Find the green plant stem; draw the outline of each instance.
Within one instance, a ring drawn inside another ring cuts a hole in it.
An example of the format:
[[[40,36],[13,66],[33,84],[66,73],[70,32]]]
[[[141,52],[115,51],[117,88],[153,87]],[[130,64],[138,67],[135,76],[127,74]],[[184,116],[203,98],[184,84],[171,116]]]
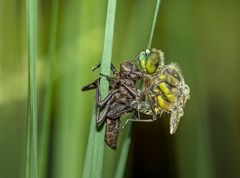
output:
[[[36,0],[27,0],[26,3],[27,26],[28,48],[28,103],[28,109],[27,132],[27,137],[26,160],[26,178],[37,178],[37,89],[36,68],[37,46],[37,38],[36,34],[37,24],[37,4]]]
[[[125,129],[127,129],[126,134],[124,136],[123,140],[124,140],[122,145],[121,150],[119,161],[117,167],[115,175],[115,178],[123,178],[124,176],[125,169],[127,161],[128,155],[129,150],[131,141],[131,135],[132,125],[130,125]]]
[[[94,104],[92,115],[91,124],[89,134],[88,143],[87,147],[85,160],[84,163],[84,167],[82,177],[85,178],[90,177],[91,173],[91,169],[92,165],[91,167],[93,160],[93,153],[94,141],[96,125],[96,111],[95,109],[96,105]]]
[[[39,133],[39,158],[38,162],[39,168],[38,174],[39,172],[39,178],[44,178],[48,175],[46,175],[47,171],[48,151],[49,136],[50,122],[51,101],[52,96],[53,82],[53,71],[54,67],[53,63],[54,63],[56,57],[55,54],[56,43],[57,23],[58,11],[59,1],[57,0],[53,0],[52,3],[52,13],[51,17],[52,17],[51,21],[51,25],[49,41],[49,48],[47,64],[46,75],[46,84],[45,89],[46,87],[46,92],[44,98],[43,114],[41,122],[41,125]]]
[[[104,138],[105,128],[100,129],[98,132],[96,126],[95,129],[90,130],[90,135],[89,139],[94,139],[88,141],[87,151],[89,151],[86,156],[83,173],[83,177],[86,178],[92,177],[97,178],[101,178],[102,176],[103,163],[104,149]],[[109,0],[108,2],[107,15],[106,20],[105,35],[103,51],[103,55],[101,63],[101,73],[107,75],[111,74],[110,73],[110,69],[112,53],[113,43],[114,30],[115,16],[116,6],[117,0]],[[109,86],[108,82],[105,78],[101,78],[100,84],[101,96],[104,98],[108,93]],[[90,122],[96,122],[96,116],[94,112],[93,114],[92,121]],[[94,132],[93,137],[91,132]],[[91,166],[91,169],[88,168]],[[88,164],[91,163],[91,165]]]
[[[156,24],[157,19],[159,12],[161,1],[162,0],[157,0],[155,11],[152,25],[150,35],[149,41],[148,48],[151,48],[153,38]]]
[[[124,175],[127,159],[130,146],[131,140],[131,123],[128,129],[125,137],[124,137],[122,146],[121,151],[119,158],[119,159],[116,172],[115,174],[115,178],[122,178]],[[153,21],[150,34],[149,43],[148,48],[152,47],[151,46],[154,33],[155,28],[158,15],[160,6],[161,0],[157,0],[155,11],[153,19]]]

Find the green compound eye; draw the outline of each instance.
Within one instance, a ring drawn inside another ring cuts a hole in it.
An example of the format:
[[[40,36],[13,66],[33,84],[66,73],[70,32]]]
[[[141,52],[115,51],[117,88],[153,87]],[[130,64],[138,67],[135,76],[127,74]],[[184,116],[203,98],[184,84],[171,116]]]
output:
[[[147,49],[145,50],[140,52],[137,59],[141,70],[146,73],[151,75],[155,74],[160,66],[160,65],[164,65],[164,59],[163,54],[160,50],[152,49]]]
[[[157,54],[155,53],[151,53],[148,58],[146,64],[146,69],[148,74],[154,74],[158,68],[159,62],[159,58]]]
[[[146,72],[146,65],[147,57],[145,52],[143,50],[141,53],[140,51],[139,58],[139,63],[142,70]]]

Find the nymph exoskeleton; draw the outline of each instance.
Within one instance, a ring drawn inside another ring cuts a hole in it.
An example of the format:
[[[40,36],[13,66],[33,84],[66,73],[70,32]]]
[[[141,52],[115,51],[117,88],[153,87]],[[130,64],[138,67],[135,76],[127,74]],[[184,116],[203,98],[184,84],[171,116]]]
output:
[[[108,146],[115,150],[117,147],[117,139],[119,135],[120,123],[120,118],[121,116],[134,110],[131,104],[139,94],[136,87],[136,81],[140,78],[141,74],[135,64],[131,62],[125,62],[120,65],[120,71],[121,72],[117,73],[113,64],[111,68],[115,77],[106,76],[101,74],[102,77],[106,77],[109,82],[109,94],[102,100],[101,100],[99,84],[101,78],[99,78],[90,84],[83,87],[81,91],[88,91],[86,90],[96,89],[96,120],[97,126],[100,126],[104,121],[106,124],[105,141]],[[100,113],[103,109],[103,111],[100,115]]]

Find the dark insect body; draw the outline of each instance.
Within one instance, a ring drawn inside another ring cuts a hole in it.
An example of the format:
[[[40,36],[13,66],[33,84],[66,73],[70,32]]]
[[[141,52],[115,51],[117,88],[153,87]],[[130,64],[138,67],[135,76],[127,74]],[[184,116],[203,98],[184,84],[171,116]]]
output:
[[[96,118],[97,126],[100,126],[104,121],[106,125],[105,140],[106,144],[114,150],[117,149],[117,140],[119,135],[120,125],[120,117],[125,114],[133,111],[135,109],[130,105],[135,99],[138,95],[138,92],[136,86],[136,82],[141,74],[138,70],[137,66],[133,63],[129,62],[125,62],[120,65],[120,69],[119,73],[117,73],[114,66],[111,67],[112,71],[115,76],[113,77],[102,75],[102,77],[106,77],[109,82],[109,93],[105,99],[101,100],[99,84],[101,79],[99,78],[90,84],[83,87],[81,91],[88,91],[86,90],[96,89]],[[103,109],[103,111],[100,115],[100,113]]]
[[[135,59],[134,62],[123,62],[120,66],[120,70],[118,74],[112,64],[111,67],[114,77],[103,75],[101,77],[106,77],[109,82],[109,93],[105,99],[101,100],[99,84],[101,79],[99,78],[90,84],[83,87],[81,91],[96,89],[96,122],[99,127],[104,121],[106,125],[105,140],[106,144],[114,150],[117,149],[117,140],[119,135],[120,125],[120,117],[125,114],[136,110],[139,116],[132,119],[128,119],[123,125],[123,128],[129,121],[140,122],[152,122],[161,117],[162,113],[170,113],[170,133],[172,134],[176,132],[180,119],[183,115],[183,111],[186,102],[190,97],[190,89],[185,83],[180,67],[175,63],[165,65],[163,53],[162,51],[155,49],[147,49],[140,52]],[[150,115],[152,119],[141,119],[140,115]],[[136,82],[140,80],[142,84],[139,90],[136,86]],[[92,70],[94,70],[101,66],[99,65]],[[103,113],[99,113],[103,110]]]

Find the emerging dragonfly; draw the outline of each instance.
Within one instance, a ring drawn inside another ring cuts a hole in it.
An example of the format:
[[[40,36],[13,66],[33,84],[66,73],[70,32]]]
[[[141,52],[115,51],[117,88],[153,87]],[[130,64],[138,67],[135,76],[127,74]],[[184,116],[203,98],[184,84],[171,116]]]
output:
[[[188,86],[185,82],[180,68],[176,63],[172,63],[167,66],[164,61],[164,56],[162,51],[155,49],[147,49],[140,52],[135,59],[136,64],[141,72],[142,74],[142,78],[141,97],[133,101],[132,106],[136,109],[141,113],[148,115],[152,115],[152,121],[156,120],[159,117],[161,117],[162,113],[165,112],[170,114],[170,133],[172,134],[176,132],[180,119],[184,114],[183,110],[186,102],[190,97],[190,90]],[[136,121],[138,120],[132,119],[127,120],[130,121]]]

